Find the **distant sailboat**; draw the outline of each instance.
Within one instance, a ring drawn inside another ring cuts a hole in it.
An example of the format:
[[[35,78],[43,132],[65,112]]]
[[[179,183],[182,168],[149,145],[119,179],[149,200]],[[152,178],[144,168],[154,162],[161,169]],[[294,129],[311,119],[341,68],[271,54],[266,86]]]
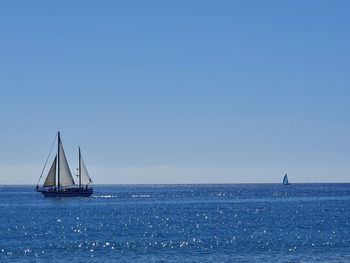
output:
[[[90,197],[93,193],[93,189],[89,185],[92,181],[89,175],[84,162],[81,155],[81,151],[79,146],[79,152],[78,185],[75,184],[74,180],[69,167],[60,136],[60,131],[57,135],[58,143],[58,148],[57,152],[47,176],[41,188],[37,183],[36,189],[37,192],[41,192],[45,197]],[[42,174],[38,181],[39,184]],[[45,170],[46,163],[44,167]]]
[[[286,173],[283,179],[283,185],[290,185],[287,174]]]

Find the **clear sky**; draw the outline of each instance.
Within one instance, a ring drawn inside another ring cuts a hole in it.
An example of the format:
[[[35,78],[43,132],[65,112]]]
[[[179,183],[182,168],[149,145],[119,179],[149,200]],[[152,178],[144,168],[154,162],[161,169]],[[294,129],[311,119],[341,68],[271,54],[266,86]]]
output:
[[[3,1],[0,5],[0,184],[35,184],[46,158],[56,132],[60,130],[72,171],[77,167],[77,145],[81,145],[87,166],[96,183],[208,183],[281,182],[284,173],[288,173],[291,182],[350,182],[350,1],[344,1],[143,1]]]

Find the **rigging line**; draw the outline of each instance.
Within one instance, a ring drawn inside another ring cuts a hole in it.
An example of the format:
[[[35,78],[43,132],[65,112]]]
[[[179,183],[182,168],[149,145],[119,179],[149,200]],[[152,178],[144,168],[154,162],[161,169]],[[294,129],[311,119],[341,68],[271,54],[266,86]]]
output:
[[[50,156],[54,145],[56,141],[57,135],[58,134],[56,134],[53,142],[51,146],[51,148],[48,156],[45,163],[40,176],[37,182],[37,186],[38,185],[41,179],[45,169]]]

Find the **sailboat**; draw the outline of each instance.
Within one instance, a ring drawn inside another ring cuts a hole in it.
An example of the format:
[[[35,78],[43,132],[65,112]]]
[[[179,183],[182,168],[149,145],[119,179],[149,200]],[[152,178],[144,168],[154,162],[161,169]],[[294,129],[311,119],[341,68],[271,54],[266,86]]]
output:
[[[287,174],[286,173],[283,179],[283,185],[290,185],[290,183],[289,183]]]
[[[46,197],[90,197],[93,193],[93,189],[90,185],[92,182],[84,162],[82,158],[80,147],[79,148],[79,159],[78,178],[79,181],[77,186],[74,180],[71,172],[69,167],[61,139],[60,132],[57,132],[57,143],[58,141],[57,153],[54,158],[53,162],[45,180],[42,186],[43,187],[39,187],[39,183],[43,173],[41,175],[36,186],[35,190],[42,193]],[[43,170],[45,170],[46,162]],[[51,154],[50,150],[49,157]]]

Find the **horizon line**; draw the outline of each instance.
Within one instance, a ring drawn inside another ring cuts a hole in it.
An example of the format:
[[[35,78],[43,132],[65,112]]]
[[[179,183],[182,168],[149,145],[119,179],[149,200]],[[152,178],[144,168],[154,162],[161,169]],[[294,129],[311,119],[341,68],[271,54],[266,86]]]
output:
[[[241,182],[237,183],[129,183],[110,183],[92,184],[95,186],[124,186],[143,185],[147,186],[158,185],[171,185],[169,186],[176,185],[262,185],[260,184],[269,185],[283,185],[283,183],[282,182],[278,183],[264,182],[266,183],[260,182],[262,183],[256,182],[253,183],[249,182]],[[290,185],[313,184],[350,184],[350,182],[298,182],[294,183],[290,183]],[[36,186],[36,184],[8,184],[4,183],[6,184],[0,184],[0,188],[2,186]]]

